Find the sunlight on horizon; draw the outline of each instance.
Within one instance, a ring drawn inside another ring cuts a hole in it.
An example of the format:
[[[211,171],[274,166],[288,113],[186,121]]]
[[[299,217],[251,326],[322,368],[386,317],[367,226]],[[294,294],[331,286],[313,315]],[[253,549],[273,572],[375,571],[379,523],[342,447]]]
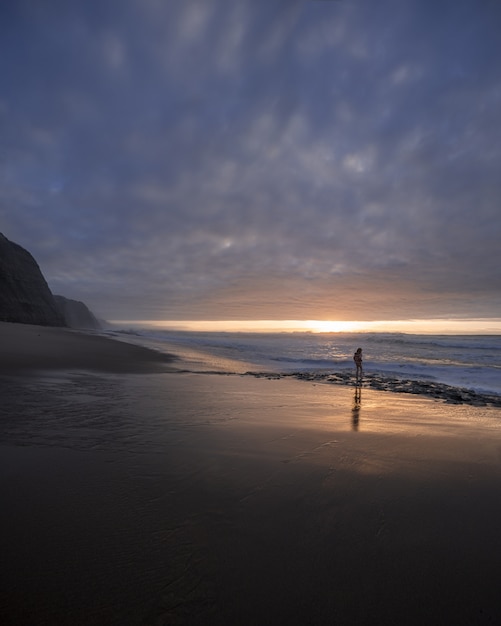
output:
[[[444,334],[501,334],[501,318],[490,318],[488,319],[469,319],[397,320],[375,321],[295,320],[114,320],[109,323],[116,325],[132,327],[152,328],[164,330],[175,330],[213,332],[306,332],[317,333],[366,332]]]

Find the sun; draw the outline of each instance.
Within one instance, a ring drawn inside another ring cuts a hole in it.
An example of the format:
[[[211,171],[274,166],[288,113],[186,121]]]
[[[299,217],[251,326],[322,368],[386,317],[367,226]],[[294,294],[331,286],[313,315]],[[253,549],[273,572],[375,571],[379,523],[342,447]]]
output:
[[[322,333],[354,332],[359,329],[360,325],[358,322],[344,321],[334,321],[312,320],[305,321],[305,327],[313,332]]]

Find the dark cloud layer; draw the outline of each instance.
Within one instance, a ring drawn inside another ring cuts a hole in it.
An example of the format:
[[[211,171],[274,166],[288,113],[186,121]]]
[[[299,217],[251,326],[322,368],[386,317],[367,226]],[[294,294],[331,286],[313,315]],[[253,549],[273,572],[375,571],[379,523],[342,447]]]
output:
[[[86,301],[97,313],[108,318],[391,319],[428,316],[499,317],[501,278],[499,258],[501,179],[501,7],[493,0],[381,0],[128,0],[8,0],[0,5],[0,135],[0,231],[33,252],[54,291]]]

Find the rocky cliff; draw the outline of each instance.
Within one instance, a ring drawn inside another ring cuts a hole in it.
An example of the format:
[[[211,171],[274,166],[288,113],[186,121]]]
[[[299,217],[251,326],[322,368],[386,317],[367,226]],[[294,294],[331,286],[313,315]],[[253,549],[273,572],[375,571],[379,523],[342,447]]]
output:
[[[64,319],[36,261],[30,253],[19,245],[8,240],[4,235],[0,233],[0,321],[33,324],[49,326],[66,326]]]
[[[54,298],[63,316],[66,325],[72,328],[79,329],[93,329],[97,330],[101,328],[101,325],[93,314],[84,303],[76,300],[69,299],[63,296],[55,295]]]

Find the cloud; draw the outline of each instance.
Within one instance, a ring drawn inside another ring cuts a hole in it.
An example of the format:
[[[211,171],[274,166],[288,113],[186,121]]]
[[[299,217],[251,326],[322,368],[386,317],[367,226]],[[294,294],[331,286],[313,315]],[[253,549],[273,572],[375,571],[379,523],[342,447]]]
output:
[[[6,80],[0,107],[2,138],[0,202],[1,231],[33,252],[54,290],[87,301],[101,315],[109,317],[261,317],[266,318],[380,316],[442,315],[452,313],[497,315],[501,280],[498,259],[501,136],[500,77],[496,62],[501,48],[495,25],[501,11],[493,4],[479,6],[471,0],[440,5],[416,1],[370,3],[366,0],[335,2],[226,0],[171,2],[127,0],[120,4],[105,2],[45,3],[34,10],[31,2],[8,3],[2,8],[0,65]]]

